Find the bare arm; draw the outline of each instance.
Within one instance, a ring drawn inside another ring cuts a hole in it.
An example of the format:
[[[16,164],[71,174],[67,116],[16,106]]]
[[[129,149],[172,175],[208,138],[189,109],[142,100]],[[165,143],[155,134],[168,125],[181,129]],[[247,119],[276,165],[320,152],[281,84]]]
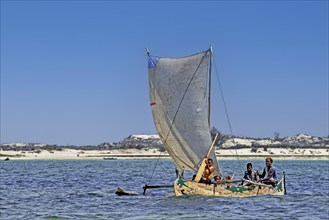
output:
[[[271,179],[273,175],[273,171],[271,168],[266,178],[259,179],[261,180],[258,181],[262,181],[260,182]],[[265,176],[265,169],[262,176],[263,177]]]

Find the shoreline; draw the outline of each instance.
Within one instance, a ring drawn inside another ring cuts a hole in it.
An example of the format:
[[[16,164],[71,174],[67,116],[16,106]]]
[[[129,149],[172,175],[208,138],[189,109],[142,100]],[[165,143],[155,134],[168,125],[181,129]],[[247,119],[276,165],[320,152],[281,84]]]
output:
[[[156,159],[160,157],[163,158],[170,159],[169,155],[165,152],[161,152],[155,149],[142,149],[140,150],[136,149],[114,150],[86,150],[64,149],[60,151],[50,151],[46,150],[32,151],[10,151],[0,150],[0,160],[5,160],[7,157],[11,160],[101,160],[130,159]],[[329,160],[329,149],[323,148],[321,149],[297,149],[293,150],[283,149],[269,149],[266,151],[251,152],[250,149],[224,150],[216,150],[216,155],[218,160],[225,159],[225,160],[230,159],[263,159],[267,157],[272,157],[281,160]]]

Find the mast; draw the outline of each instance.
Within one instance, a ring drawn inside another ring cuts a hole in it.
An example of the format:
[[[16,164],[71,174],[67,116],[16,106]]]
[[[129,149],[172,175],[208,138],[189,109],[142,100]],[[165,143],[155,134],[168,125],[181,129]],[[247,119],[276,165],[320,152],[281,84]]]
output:
[[[146,52],[149,57],[150,53],[147,47],[145,47]]]
[[[212,47],[210,46],[209,50],[210,54],[209,65],[209,87],[208,102],[208,121],[209,127],[210,129],[211,111],[211,85],[212,69]]]

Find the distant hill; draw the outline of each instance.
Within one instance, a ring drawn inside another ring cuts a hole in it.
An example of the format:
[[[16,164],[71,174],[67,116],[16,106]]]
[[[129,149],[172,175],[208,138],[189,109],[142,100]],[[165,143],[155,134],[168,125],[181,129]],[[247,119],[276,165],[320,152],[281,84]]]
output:
[[[329,148],[329,138],[323,137],[317,137],[305,134],[299,134],[291,137],[279,138],[260,138],[240,137],[224,136],[220,141],[219,147],[227,149],[234,148],[262,148],[266,147],[271,148],[287,148],[285,147],[294,148]]]
[[[221,134],[216,146],[217,149],[233,149],[250,148],[252,149],[263,148],[322,148],[329,149],[329,137],[317,137],[305,134],[299,134],[291,137],[279,138],[255,138],[224,135]],[[0,144],[0,149],[5,150],[35,151],[42,150],[48,150],[50,151],[68,149],[95,150],[131,149],[143,149],[147,148],[152,149],[158,149],[161,151],[165,151],[162,142],[157,135],[131,135],[117,143],[102,143],[98,145],[76,146],[72,145],[68,146],[34,143],[16,143]]]

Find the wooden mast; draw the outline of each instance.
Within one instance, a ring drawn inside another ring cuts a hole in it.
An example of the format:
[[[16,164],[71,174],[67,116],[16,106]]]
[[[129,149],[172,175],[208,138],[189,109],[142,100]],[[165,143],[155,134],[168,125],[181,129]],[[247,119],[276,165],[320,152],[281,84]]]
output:
[[[208,122],[210,128],[211,107],[211,86],[212,70],[212,49],[211,45],[209,49],[210,53],[210,57],[209,70],[209,87],[208,102]]]

